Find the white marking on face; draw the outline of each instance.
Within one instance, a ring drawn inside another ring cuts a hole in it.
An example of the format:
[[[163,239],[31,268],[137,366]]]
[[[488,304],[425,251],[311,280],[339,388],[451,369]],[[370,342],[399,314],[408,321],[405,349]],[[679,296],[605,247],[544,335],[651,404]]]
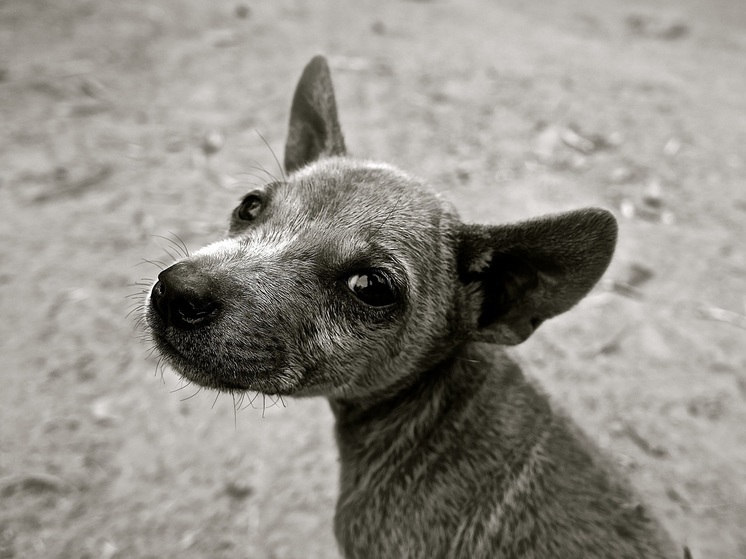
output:
[[[230,238],[215,242],[214,242],[200,249],[193,254],[193,257],[211,257],[221,259],[227,259],[238,252],[240,249],[241,244],[237,239]]]
[[[248,241],[237,238],[230,238],[212,243],[194,253],[193,257],[210,257],[222,260],[228,260],[242,252],[246,252],[254,259],[269,259],[280,255],[297,239],[297,234],[290,234],[286,232],[277,232],[270,235],[264,235],[253,238]]]

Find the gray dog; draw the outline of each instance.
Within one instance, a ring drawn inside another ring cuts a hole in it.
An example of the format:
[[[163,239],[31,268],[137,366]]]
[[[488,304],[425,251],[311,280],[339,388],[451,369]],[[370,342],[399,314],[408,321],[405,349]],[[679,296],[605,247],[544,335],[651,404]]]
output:
[[[334,413],[341,461],[341,488],[335,518],[336,537],[345,558],[569,558],[674,558],[682,555],[654,519],[648,518],[626,482],[568,418],[552,411],[547,399],[532,386],[499,346],[522,343],[545,320],[568,310],[587,294],[606,269],[615,248],[617,228],[613,215],[602,209],[584,209],[501,226],[464,225],[454,210],[420,180],[389,165],[347,158],[328,67],[322,56],[307,65],[293,99],[285,158],[287,178],[248,193],[233,213],[228,236],[161,271],[146,306],[147,325],[158,350],[180,374],[201,385],[227,391],[258,391],[270,395],[326,396]]]

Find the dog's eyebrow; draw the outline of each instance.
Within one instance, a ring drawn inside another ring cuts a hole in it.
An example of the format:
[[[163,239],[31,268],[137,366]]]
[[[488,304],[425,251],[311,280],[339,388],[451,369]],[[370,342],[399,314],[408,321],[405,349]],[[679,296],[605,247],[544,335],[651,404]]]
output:
[[[397,257],[393,251],[389,250],[384,246],[377,243],[366,242],[364,251],[359,251],[351,254],[344,260],[341,266],[344,270],[352,272],[372,268],[378,268],[388,270],[401,283],[405,283],[408,273],[408,269],[401,260]]]

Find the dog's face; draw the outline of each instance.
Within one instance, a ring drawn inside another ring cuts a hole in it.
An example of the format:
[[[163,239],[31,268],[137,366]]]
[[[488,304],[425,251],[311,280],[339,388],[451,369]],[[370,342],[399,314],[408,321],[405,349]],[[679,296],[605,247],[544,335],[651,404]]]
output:
[[[261,391],[270,394],[321,394],[344,396],[366,393],[390,384],[416,366],[425,353],[436,351],[434,340],[444,340],[451,326],[446,310],[453,306],[453,267],[442,263],[454,261],[448,232],[453,229],[451,213],[426,186],[390,166],[331,157],[317,162],[293,174],[287,182],[275,182],[247,194],[232,214],[228,238],[203,248],[161,273],[147,304],[147,321],[157,348],[181,374],[200,384],[220,389]]]
[[[346,158],[328,67],[319,56],[306,67],[294,97],[285,157],[286,179],[248,193],[233,213],[227,238],[206,247],[161,272],[146,303],[146,322],[158,350],[182,375],[202,385],[225,390],[252,390],[269,394],[324,395],[340,399],[375,398],[413,381],[469,337],[507,344],[523,342],[543,321],[572,307],[596,283],[608,264],[616,242],[616,220],[605,210],[583,210],[505,226],[465,226],[428,186],[394,167]]]

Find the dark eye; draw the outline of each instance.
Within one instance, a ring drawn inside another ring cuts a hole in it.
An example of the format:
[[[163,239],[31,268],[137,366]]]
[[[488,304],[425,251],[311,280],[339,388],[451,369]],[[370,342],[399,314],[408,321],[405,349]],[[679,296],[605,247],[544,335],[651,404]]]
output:
[[[252,192],[245,196],[236,211],[236,216],[243,221],[253,221],[261,212],[264,205],[264,198],[260,192]]]
[[[381,307],[390,305],[396,302],[396,292],[389,279],[381,270],[370,269],[354,274],[347,279],[347,284],[350,290],[363,302],[369,305],[377,307]]]

